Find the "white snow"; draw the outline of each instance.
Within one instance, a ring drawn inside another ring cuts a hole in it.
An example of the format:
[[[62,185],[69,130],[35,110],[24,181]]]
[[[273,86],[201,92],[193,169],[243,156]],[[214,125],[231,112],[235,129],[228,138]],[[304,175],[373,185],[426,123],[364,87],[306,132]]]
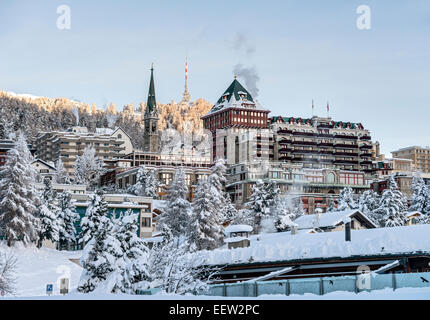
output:
[[[66,277],[70,278],[70,289],[76,289],[82,272],[82,268],[68,259],[79,259],[81,255],[80,251],[69,252],[65,251],[58,251],[51,249],[44,248],[38,249],[34,246],[25,247],[19,244],[11,248],[2,243],[0,246],[0,251],[4,252],[11,253],[17,258],[17,281],[16,296],[41,296],[46,295],[46,284],[53,284],[53,295],[59,295],[59,286],[58,282],[60,278]]]
[[[356,293],[339,291],[333,292],[323,295],[306,294],[302,295],[263,295],[256,297],[241,297],[240,300],[430,300],[430,287],[425,288],[402,288],[394,291],[389,288],[367,292]],[[81,294],[73,292],[65,296],[58,295],[49,297],[47,295],[35,297],[30,296],[18,298],[20,299],[45,300],[129,300],[218,300],[237,300],[237,297],[203,296],[182,295],[168,294],[158,294],[150,296],[146,295],[107,294]]]
[[[340,257],[394,254],[399,253],[430,252],[430,225],[416,225],[412,226],[370,229],[364,230],[351,230],[352,242],[345,241],[343,232],[307,233],[292,235],[288,232],[265,234],[250,237],[251,245],[247,248],[239,248],[234,250],[224,249],[219,249],[211,251],[201,251],[207,259],[208,264],[228,264],[247,263],[251,258],[255,262],[260,262],[318,258]]]
[[[293,221],[297,224],[299,229],[311,229],[317,227],[326,227],[335,226],[345,221],[345,219],[349,218],[360,210],[356,209],[353,209],[351,210],[347,210],[335,212],[329,212],[318,215],[319,214],[314,214],[304,215]],[[372,225],[374,225],[371,221],[367,219]],[[365,217],[364,214],[361,216]]]
[[[231,225],[225,228],[225,233],[228,234],[238,232],[252,232],[253,229],[252,226],[246,225]]]

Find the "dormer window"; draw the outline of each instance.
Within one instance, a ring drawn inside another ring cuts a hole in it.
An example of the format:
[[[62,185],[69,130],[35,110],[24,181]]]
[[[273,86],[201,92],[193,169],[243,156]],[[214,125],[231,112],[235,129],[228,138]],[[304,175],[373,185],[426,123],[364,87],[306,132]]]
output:
[[[246,101],[247,99],[247,93],[243,92],[244,91],[239,91],[238,94],[240,98],[241,99]]]

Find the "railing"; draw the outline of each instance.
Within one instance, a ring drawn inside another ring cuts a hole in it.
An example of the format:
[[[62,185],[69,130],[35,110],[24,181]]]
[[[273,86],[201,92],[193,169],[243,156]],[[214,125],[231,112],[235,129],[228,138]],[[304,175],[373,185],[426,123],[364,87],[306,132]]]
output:
[[[310,293],[317,295],[323,295],[332,292],[337,291],[356,292],[380,290],[387,288],[395,290],[399,288],[413,287],[411,288],[430,287],[430,272],[423,273],[405,273],[381,274],[367,273],[349,276],[309,278],[254,282],[247,282],[228,284],[217,284],[211,285],[208,293],[201,293],[212,296],[239,297],[256,297],[265,294],[272,294],[290,295],[294,294],[301,295]]]

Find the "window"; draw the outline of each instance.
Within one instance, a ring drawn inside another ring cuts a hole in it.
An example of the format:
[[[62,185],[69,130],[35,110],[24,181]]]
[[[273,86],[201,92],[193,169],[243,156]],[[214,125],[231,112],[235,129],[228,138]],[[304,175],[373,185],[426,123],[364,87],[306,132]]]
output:
[[[143,218],[142,221],[142,227],[146,228],[150,228],[151,226],[151,218]]]

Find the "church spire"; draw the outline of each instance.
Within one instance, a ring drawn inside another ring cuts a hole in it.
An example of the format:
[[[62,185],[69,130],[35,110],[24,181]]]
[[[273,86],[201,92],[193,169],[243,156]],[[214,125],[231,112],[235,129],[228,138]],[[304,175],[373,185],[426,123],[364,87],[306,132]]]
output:
[[[185,90],[183,96],[183,100],[186,104],[187,103],[190,101],[191,97],[188,90],[188,59],[186,56],[185,73]]]
[[[147,103],[147,107],[146,111],[152,113],[156,108],[156,100],[155,93],[154,78],[153,73],[154,69],[154,65],[152,63],[151,70],[151,74],[149,90],[148,98]]]

